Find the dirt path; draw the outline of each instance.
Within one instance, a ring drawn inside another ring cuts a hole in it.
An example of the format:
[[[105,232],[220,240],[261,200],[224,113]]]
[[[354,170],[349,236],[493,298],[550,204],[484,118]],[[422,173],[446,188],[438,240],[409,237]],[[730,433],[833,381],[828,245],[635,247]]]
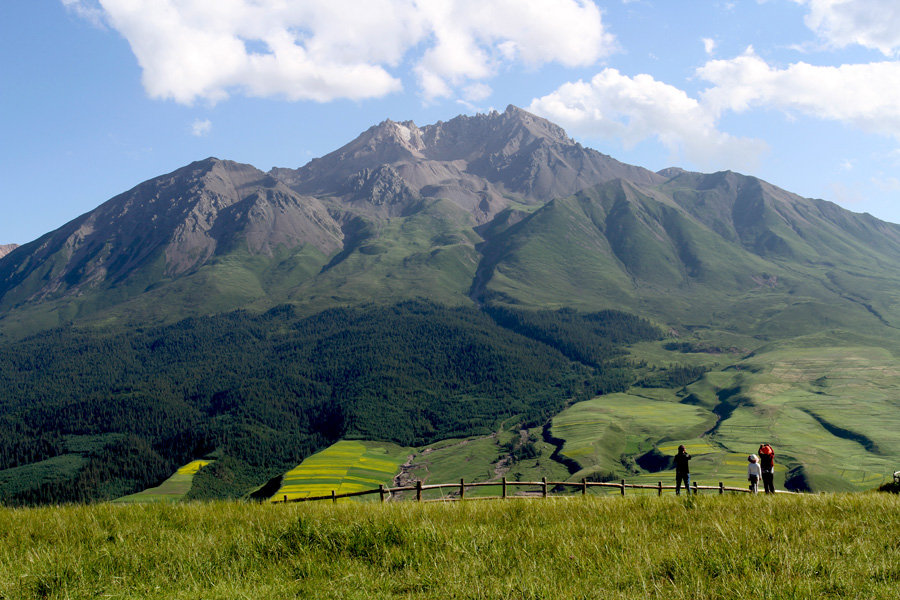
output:
[[[434,448],[426,448],[420,452],[409,455],[406,462],[400,468],[400,472],[393,478],[393,487],[405,487],[413,485],[417,479],[427,480],[429,469],[429,462],[426,456],[433,452]],[[494,476],[490,481],[502,478],[511,468],[511,457],[507,455],[496,463],[493,471]],[[500,432],[495,432],[478,438],[461,440],[456,443],[440,449],[457,448],[462,447],[473,441],[498,438]],[[528,432],[523,429],[520,433],[520,444],[527,441]],[[413,472],[419,468],[425,471],[422,477],[414,477]]]
[[[494,476],[492,480],[502,479],[510,470],[513,464],[511,455],[508,454],[496,462],[494,469]],[[528,431],[523,429],[519,431],[519,447],[528,441]]]

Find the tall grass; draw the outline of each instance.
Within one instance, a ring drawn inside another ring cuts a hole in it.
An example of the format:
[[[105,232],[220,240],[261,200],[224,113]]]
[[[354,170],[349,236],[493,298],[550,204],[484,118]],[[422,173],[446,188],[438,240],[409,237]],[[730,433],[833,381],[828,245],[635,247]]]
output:
[[[359,598],[876,598],[900,598],[900,497],[886,494],[775,497],[717,496],[690,498],[560,498],[544,500],[475,501],[443,504],[396,503],[392,504],[321,503],[276,505],[229,503],[166,505],[103,505],[0,510],[0,598]]]

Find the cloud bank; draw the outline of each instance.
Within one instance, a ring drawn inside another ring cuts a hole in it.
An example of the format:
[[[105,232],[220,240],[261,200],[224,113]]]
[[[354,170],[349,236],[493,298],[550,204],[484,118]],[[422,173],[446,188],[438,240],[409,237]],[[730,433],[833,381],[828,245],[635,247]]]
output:
[[[890,61],[832,66],[818,66],[799,62],[780,67],[770,65],[750,48],[733,59],[710,60],[695,71],[695,78],[711,84],[694,98],[681,89],[659,81],[646,73],[630,77],[608,67],[588,82],[578,81],[564,84],[553,92],[532,101],[530,110],[564,125],[572,135],[622,140],[629,147],[647,138],[656,138],[674,154],[705,168],[745,168],[753,165],[767,147],[759,140],[734,137],[719,130],[718,123],[727,113],[742,113],[757,109],[781,111],[788,115],[840,122],[863,131],[900,139],[900,61]]]
[[[809,12],[805,19],[806,25],[832,46],[841,48],[851,45],[858,45],[879,51],[886,56],[895,56],[900,48],[900,4],[893,0],[793,0],[799,4],[808,6]]]
[[[604,29],[599,8],[590,0],[252,0],[61,0],[66,7],[83,16],[98,15],[128,41],[142,70],[143,85],[151,97],[189,104],[201,99],[216,103],[237,92],[251,96],[321,101],[380,97],[402,89],[401,74],[411,69],[425,99],[451,96],[464,88],[468,96],[485,94],[484,82],[508,64],[539,65],[552,62],[568,66],[591,65],[613,50],[613,38]]]
[[[751,49],[734,59],[710,61],[697,71],[697,75],[714,85],[702,93],[704,102],[717,114],[727,111],[742,112],[755,108],[773,108],[826,120],[843,122],[869,132],[889,135],[900,139],[900,62],[886,62],[833,66],[815,66],[801,62],[778,68],[770,66]]]
[[[566,83],[550,94],[534,100],[528,109],[564,126],[571,132],[579,136],[621,139],[629,147],[654,136],[676,156],[683,156],[694,163],[705,166],[744,168],[751,166],[766,149],[766,145],[758,140],[735,137],[716,129],[717,114],[710,107],[691,97],[681,89],[659,81],[646,74],[628,77],[609,67],[587,82]]]

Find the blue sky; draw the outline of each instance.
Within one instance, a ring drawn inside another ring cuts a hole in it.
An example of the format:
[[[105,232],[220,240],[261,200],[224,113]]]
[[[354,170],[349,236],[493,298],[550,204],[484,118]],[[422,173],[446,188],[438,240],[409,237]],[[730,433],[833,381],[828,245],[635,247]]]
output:
[[[299,166],[346,143],[368,127],[387,118],[426,124],[515,104],[558,122],[577,140],[623,161],[657,170],[671,165],[706,172],[728,169],[754,175],[804,196],[826,199],[895,223],[900,221],[900,5],[894,0],[750,0],[744,1],[596,0],[46,0],[3,2],[0,8],[0,156],[0,243],[27,243],[145,180],[209,156],[250,163],[262,169]]]

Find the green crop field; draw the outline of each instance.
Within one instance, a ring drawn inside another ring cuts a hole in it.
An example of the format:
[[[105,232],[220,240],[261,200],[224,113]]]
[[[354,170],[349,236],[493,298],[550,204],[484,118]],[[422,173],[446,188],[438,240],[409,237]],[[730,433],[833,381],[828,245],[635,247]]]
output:
[[[343,440],[307,458],[299,465],[284,475],[281,487],[270,499],[275,502],[311,497],[331,495],[332,491],[338,494],[349,493],[378,488],[381,484],[391,487],[393,478],[409,454],[408,450],[393,444]],[[374,499],[378,496],[371,496],[365,498]]]
[[[138,493],[118,498],[114,502],[121,503],[144,502],[176,502],[183,499],[190,490],[193,482],[194,475],[203,467],[212,462],[208,460],[195,460],[178,469],[173,475],[157,487],[147,489]]]
[[[468,482],[500,482],[504,476],[510,481],[540,481],[542,477],[550,481],[565,481],[569,476],[567,469],[560,463],[550,458],[555,449],[553,445],[541,440],[541,428],[535,428],[525,432],[533,442],[535,456],[508,462],[508,452],[502,445],[520,436],[519,432],[502,430],[492,435],[473,438],[445,440],[425,447],[414,449],[409,474],[411,478],[421,480],[426,484],[457,483],[461,478]],[[472,497],[498,496],[501,492],[499,486],[467,489],[466,495]],[[424,499],[455,498],[460,494],[454,489],[425,490]],[[523,488],[510,488],[507,492],[511,495],[521,492]],[[411,497],[413,493],[405,493],[405,497]]]
[[[811,342],[790,347],[776,344],[759,350],[746,359],[688,355],[695,364],[723,360],[724,369],[710,372],[681,390],[634,388],[628,393],[610,395],[575,404],[552,420],[553,435],[565,441],[562,454],[576,461],[582,468],[574,478],[600,473],[636,483],[673,482],[673,471],[649,472],[628,461],[654,449],[661,455],[673,456],[680,442],[695,456],[691,463],[692,479],[706,485],[745,486],[748,454],[755,453],[761,442],[770,441],[776,449],[776,485],[831,491],[858,491],[872,489],[885,482],[900,465],[900,368],[890,351],[879,347],[818,345]],[[640,351],[662,363],[666,355],[647,343]]]
[[[576,404],[553,419],[552,428],[553,436],[565,440],[562,455],[576,461],[583,469],[574,475],[575,479],[596,473],[621,475],[621,458],[625,455],[639,455],[649,451],[661,441],[696,437],[714,425],[715,417],[711,412],[701,407],[681,404],[671,400],[659,400],[636,395],[632,394],[612,394]]]
[[[0,597],[9,600],[107,598],[310,598],[350,600],[376,598],[486,598],[508,600],[556,598],[631,598],[716,600],[738,598],[900,598],[900,497],[893,494],[846,494],[755,497],[741,495],[687,497],[563,498],[443,503],[244,503],[240,502],[108,504],[16,509],[0,508]]]
[[[715,436],[716,440],[730,449],[756,447],[760,441],[769,440],[778,447],[787,466],[801,466],[814,489],[864,490],[876,487],[900,465],[900,371],[894,358],[887,350],[871,347],[820,347],[780,349],[756,355],[742,363],[748,372],[734,376],[733,382],[750,401],[737,409],[721,426]]]

